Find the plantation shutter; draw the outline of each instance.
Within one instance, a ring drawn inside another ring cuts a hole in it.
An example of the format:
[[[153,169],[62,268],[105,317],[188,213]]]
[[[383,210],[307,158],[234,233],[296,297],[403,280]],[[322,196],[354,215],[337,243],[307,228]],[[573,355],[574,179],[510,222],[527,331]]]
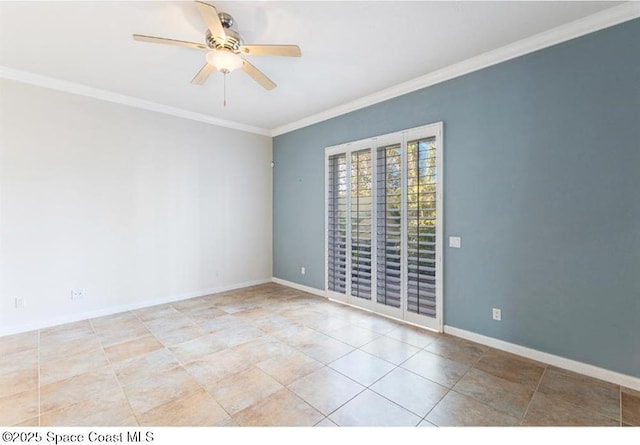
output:
[[[346,292],[347,233],[347,176],[346,153],[329,156],[328,165],[328,289],[333,291],[342,293]]]
[[[432,317],[436,316],[436,196],[437,177],[435,137],[408,141],[407,148],[407,311]]]
[[[439,122],[370,138],[327,147],[325,160],[327,185],[326,192],[326,294],[328,298],[442,332],[443,327],[442,244],[443,215],[441,206],[443,198],[442,181],[443,177],[442,132],[443,124]]]
[[[372,267],[372,255],[371,251],[372,243],[372,162],[370,149],[351,152],[351,277],[351,295],[360,298],[371,299]]]
[[[376,205],[377,274],[376,295],[377,302],[388,306],[399,308],[401,304],[401,289],[402,217],[401,211],[402,191],[402,173],[401,148],[400,143],[377,148],[376,181],[377,196]]]

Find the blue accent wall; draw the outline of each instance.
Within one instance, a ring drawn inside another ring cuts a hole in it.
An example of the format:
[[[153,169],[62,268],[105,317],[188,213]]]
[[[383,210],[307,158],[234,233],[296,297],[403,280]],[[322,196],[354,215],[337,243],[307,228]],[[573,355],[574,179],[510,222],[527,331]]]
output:
[[[444,248],[444,324],[635,376],[640,378],[640,18],[277,137],[274,141],[274,277],[324,290],[324,147],[440,121],[444,122],[444,233],[462,237],[462,249]],[[491,320],[491,308],[502,308],[502,322]],[[306,275],[300,275],[300,266],[306,266]]]

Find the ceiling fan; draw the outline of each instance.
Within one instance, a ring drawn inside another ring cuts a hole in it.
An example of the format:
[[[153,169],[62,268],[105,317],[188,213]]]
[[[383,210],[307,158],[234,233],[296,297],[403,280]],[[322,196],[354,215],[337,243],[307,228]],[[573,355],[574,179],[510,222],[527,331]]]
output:
[[[241,69],[267,90],[275,88],[276,84],[242,56],[276,56],[301,57],[301,49],[296,45],[283,45],[245,44],[239,33],[231,29],[234,24],[234,19],[230,14],[223,12],[219,13],[214,6],[197,0],[195,3],[202,17],[208,28],[204,37],[204,43],[193,42],[143,35],[133,33],[133,38],[138,41],[174,45],[198,49],[207,51],[205,64],[191,81],[192,84],[203,85],[212,72],[216,70],[225,75],[237,69]]]

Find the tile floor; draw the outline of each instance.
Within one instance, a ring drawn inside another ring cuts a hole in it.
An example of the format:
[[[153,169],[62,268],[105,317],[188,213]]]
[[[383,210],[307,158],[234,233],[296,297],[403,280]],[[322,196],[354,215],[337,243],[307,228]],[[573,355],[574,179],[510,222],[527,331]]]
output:
[[[0,426],[34,426],[275,425],[298,426],[449,426],[540,425],[611,426],[640,424],[640,392],[538,363],[450,336],[434,334],[275,284],[268,284],[0,338]]]

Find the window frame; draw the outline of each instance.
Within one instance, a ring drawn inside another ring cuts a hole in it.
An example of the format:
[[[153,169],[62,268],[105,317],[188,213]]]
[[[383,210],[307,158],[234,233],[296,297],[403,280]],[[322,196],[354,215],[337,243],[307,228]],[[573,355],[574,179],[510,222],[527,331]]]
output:
[[[443,302],[444,298],[443,267],[444,220],[443,197],[444,174],[443,167],[443,121],[431,124],[332,146],[325,148],[325,210],[324,214],[325,240],[325,296],[329,299],[369,310],[380,314],[441,332],[443,331]],[[436,314],[434,318],[409,312],[407,308],[407,174],[407,142],[431,137],[435,137],[437,178],[436,192]],[[378,209],[377,182],[378,175],[377,166],[377,151],[379,147],[400,143],[402,174],[402,229],[402,246],[401,265],[402,275],[401,286],[402,290],[400,308],[395,308],[377,302],[377,262],[378,248],[377,231]],[[351,153],[369,148],[371,155],[371,196],[372,204],[371,229],[372,233],[371,240],[372,275],[371,280],[371,299],[367,300],[351,296],[351,197]],[[334,155],[344,153],[347,160],[347,190],[349,191],[347,199],[347,237],[346,268],[347,286],[343,295],[329,290],[328,280],[329,238],[328,211],[329,205],[329,158]]]

